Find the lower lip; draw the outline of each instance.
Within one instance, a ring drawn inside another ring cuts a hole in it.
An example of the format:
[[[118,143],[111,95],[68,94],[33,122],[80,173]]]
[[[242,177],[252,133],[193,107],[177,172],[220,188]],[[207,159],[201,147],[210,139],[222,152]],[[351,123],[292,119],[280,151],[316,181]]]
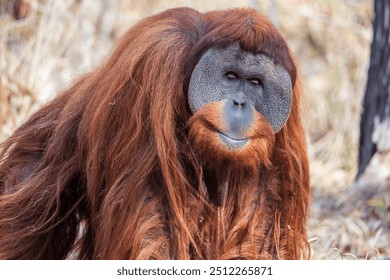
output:
[[[219,131],[219,136],[224,143],[225,144],[230,148],[234,149],[238,149],[244,147],[245,145],[249,140],[250,139],[234,139],[220,132]]]

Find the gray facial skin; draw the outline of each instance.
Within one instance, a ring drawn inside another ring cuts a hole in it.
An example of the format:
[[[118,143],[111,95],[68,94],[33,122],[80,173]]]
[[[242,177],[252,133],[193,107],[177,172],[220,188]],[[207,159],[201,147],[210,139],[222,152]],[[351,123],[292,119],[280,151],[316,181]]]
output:
[[[262,54],[255,55],[251,53],[243,51],[238,44],[233,44],[225,48],[212,48],[205,52],[195,67],[191,77],[188,96],[190,110],[194,113],[210,102],[215,102],[224,100],[228,101],[224,109],[224,118],[230,126],[238,127],[235,129],[231,129],[230,137],[238,139],[240,134],[252,120],[252,116],[248,107],[252,106],[268,120],[275,132],[278,132],[283,127],[287,120],[290,112],[292,99],[292,83],[288,72],[280,65],[275,65],[271,59]],[[236,112],[240,112],[238,116]]]

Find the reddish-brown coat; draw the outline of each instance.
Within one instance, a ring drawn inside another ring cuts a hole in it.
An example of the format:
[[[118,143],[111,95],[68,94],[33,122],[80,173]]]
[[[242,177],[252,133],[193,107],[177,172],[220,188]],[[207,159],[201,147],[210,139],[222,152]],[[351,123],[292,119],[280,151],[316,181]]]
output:
[[[309,171],[304,132],[300,118],[299,99],[301,92],[299,77],[287,46],[281,36],[267,19],[250,9],[236,9],[202,14],[187,8],[178,8],[147,18],[131,28],[118,43],[112,55],[98,68],[85,76],[32,116],[0,147],[0,259],[62,259],[70,255],[82,259],[295,259],[308,258],[308,247],[305,228],[309,201]],[[214,119],[215,125],[223,125],[217,116],[204,112],[191,118],[186,99],[186,91],[191,71],[203,53],[211,46],[229,44],[238,40],[244,50],[264,53],[287,68],[293,82],[293,99],[291,113],[286,125],[276,135],[272,135],[269,125],[259,115],[252,132],[259,137],[240,154],[224,155],[214,138],[200,127],[201,116]],[[205,183],[207,156],[216,161],[231,155],[249,169],[230,165],[216,170],[221,206],[211,203]],[[196,145],[206,142],[211,145],[203,148]],[[84,233],[79,239],[80,229]]]

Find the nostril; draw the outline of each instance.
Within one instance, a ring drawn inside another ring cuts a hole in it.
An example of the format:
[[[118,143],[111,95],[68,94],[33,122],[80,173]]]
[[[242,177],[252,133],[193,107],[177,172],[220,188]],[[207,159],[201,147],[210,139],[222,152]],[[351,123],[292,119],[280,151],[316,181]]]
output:
[[[246,101],[242,101],[232,100],[235,107],[238,108],[244,108],[246,104]]]

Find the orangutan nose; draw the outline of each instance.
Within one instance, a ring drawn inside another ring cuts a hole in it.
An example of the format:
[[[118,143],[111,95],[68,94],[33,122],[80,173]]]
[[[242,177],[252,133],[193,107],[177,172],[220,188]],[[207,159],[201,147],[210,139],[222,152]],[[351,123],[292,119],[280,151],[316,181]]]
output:
[[[224,121],[226,125],[227,130],[225,134],[234,139],[241,139],[245,138],[245,131],[248,129],[252,122],[253,117],[252,106],[251,104],[243,94],[234,94],[236,95],[231,95],[227,97],[227,101],[224,108]]]

